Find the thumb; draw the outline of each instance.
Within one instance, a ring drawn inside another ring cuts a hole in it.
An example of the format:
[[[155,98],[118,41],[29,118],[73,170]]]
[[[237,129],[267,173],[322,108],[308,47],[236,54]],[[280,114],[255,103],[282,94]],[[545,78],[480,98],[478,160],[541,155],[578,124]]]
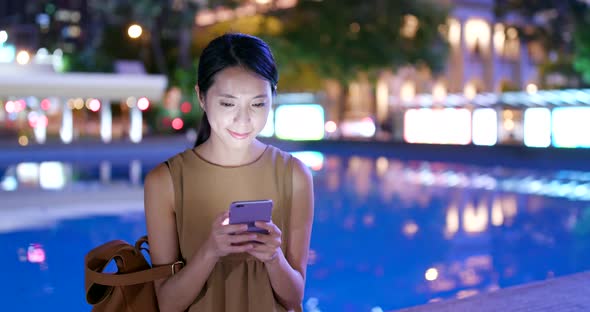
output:
[[[229,213],[228,211],[224,211],[216,216],[214,223],[218,225],[222,224],[225,220],[225,219],[229,218]]]

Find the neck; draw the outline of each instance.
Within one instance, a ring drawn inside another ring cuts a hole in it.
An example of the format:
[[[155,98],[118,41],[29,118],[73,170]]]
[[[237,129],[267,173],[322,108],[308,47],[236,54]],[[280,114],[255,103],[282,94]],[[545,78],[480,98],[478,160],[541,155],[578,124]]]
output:
[[[266,145],[256,139],[250,144],[242,148],[231,147],[218,140],[212,136],[205,142],[195,149],[197,153],[208,161],[219,165],[228,166],[238,166],[250,163],[254,161],[259,157],[266,147]]]

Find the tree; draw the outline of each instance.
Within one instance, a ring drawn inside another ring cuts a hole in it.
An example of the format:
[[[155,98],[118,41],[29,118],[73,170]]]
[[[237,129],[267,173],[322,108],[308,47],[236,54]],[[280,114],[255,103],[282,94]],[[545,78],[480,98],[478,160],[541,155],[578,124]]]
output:
[[[448,47],[441,31],[446,23],[449,8],[440,5],[440,1],[420,0],[367,0],[363,1],[349,0],[301,0],[295,8],[283,12],[279,11],[277,15],[283,23],[282,31],[270,41],[278,55],[282,55],[282,72],[289,73],[291,77],[302,77],[311,70],[321,78],[335,80],[341,85],[340,93],[335,100],[335,118],[344,118],[349,89],[348,83],[361,77],[374,82],[382,70],[395,70],[403,66],[412,65],[422,68],[427,66],[434,74],[441,71],[447,58]]]
[[[573,27],[573,12],[576,8],[579,2],[578,0],[546,0],[542,1],[536,0],[496,0],[495,11],[497,18],[501,19],[512,19],[520,22],[515,26],[520,29],[521,39],[526,41],[537,40],[541,42],[547,51],[553,51],[562,53],[570,51]]]
[[[125,50],[133,50],[135,54],[138,49],[144,54],[143,60],[149,71],[170,75],[178,67],[189,71],[192,65],[190,43],[194,22],[194,15],[203,4],[201,0],[88,0],[89,10],[92,14],[93,23],[90,31],[93,35],[93,42],[85,52],[88,57],[90,53],[96,59],[105,58],[112,60],[121,56],[127,56]],[[126,36],[127,27],[133,23],[140,24],[144,30],[139,45]],[[120,46],[113,46],[113,42]]]
[[[288,56],[290,60],[315,68],[322,77],[335,78],[343,82],[354,79],[359,71],[373,73],[384,68],[394,68],[408,64],[425,64],[436,72],[442,69],[446,58],[447,46],[439,31],[440,27],[446,23],[448,9],[435,1],[423,0],[401,0],[397,1],[377,0],[358,1],[354,0],[325,0],[321,1],[303,0],[291,10],[279,11],[275,14],[283,21],[283,29],[275,41],[275,49]]]
[[[146,113],[146,119],[154,129],[160,129],[163,120],[182,116],[186,124],[195,124],[200,112],[198,109],[193,109],[196,105],[194,86],[196,82],[196,66],[191,44],[194,27],[194,18],[197,11],[205,4],[206,0],[88,0],[89,23],[85,33],[90,41],[83,51],[69,56],[70,69],[77,71],[93,71],[108,72],[113,70],[114,61],[121,59],[142,59],[147,72],[167,75],[169,87],[179,87],[182,91],[179,103],[190,102],[192,110],[181,112],[175,109],[168,110],[162,105],[153,105]],[[133,24],[139,24],[144,30],[139,39],[131,39],[127,34],[127,28]]]
[[[532,41],[540,42],[550,56],[540,64],[541,81],[545,81],[548,76],[555,74],[563,76],[570,86],[579,86],[579,72],[587,83],[590,83],[590,20],[588,16],[588,6],[587,1],[575,0],[549,0],[545,1],[531,0],[496,0],[496,15],[500,20],[511,15],[517,15],[522,21],[518,26],[525,42]],[[546,82],[545,88],[559,87]]]
[[[219,23],[204,28],[195,41],[196,49],[200,50],[213,38],[228,31],[238,31],[260,36],[271,45],[281,73],[281,90],[319,89],[323,78],[336,79],[344,84],[357,77],[359,71],[374,75],[384,68],[390,69],[405,65],[426,65],[436,72],[443,69],[447,51],[447,45],[439,31],[446,22],[448,8],[433,0],[402,0],[398,1],[378,0],[357,1],[353,0],[300,0],[294,8],[280,10],[270,10],[264,15],[257,15]]]
[[[575,17],[574,47],[574,68],[581,74],[583,79],[586,83],[590,84],[590,12],[587,6],[582,9],[577,11],[574,15]]]

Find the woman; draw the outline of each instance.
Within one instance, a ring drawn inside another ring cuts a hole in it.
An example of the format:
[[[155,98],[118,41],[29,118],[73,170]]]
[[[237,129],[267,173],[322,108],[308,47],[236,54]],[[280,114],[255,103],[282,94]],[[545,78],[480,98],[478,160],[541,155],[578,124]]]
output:
[[[200,57],[196,90],[204,113],[195,147],[179,154],[153,169],[145,179],[145,212],[153,265],[172,263],[180,259],[185,262],[184,268],[167,279],[156,281],[155,286],[161,311],[300,311],[304,292],[306,267],[313,216],[313,182],[309,170],[297,159],[275,147],[266,145],[256,139],[257,134],[264,128],[278,81],[278,75],[272,54],[266,43],[258,38],[242,34],[226,34],[210,42]],[[234,201],[272,199],[274,203],[271,223],[257,222],[256,226],[267,230],[269,234],[246,233],[247,225],[231,225],[227,223],[229,204]]]

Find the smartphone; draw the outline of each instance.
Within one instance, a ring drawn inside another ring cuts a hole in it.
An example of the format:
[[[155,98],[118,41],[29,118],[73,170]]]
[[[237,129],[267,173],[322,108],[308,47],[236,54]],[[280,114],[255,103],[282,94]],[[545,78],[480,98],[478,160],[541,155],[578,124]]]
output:
[[[229,224],[247,224],[248,226],[247,232],[254,232],[268,234],[268,231],[255,226],[256,221],[270,222],[272,214],[273,202],[272,200],[255,200],[253,201],[238,201],[231,203],[229,211]]]

